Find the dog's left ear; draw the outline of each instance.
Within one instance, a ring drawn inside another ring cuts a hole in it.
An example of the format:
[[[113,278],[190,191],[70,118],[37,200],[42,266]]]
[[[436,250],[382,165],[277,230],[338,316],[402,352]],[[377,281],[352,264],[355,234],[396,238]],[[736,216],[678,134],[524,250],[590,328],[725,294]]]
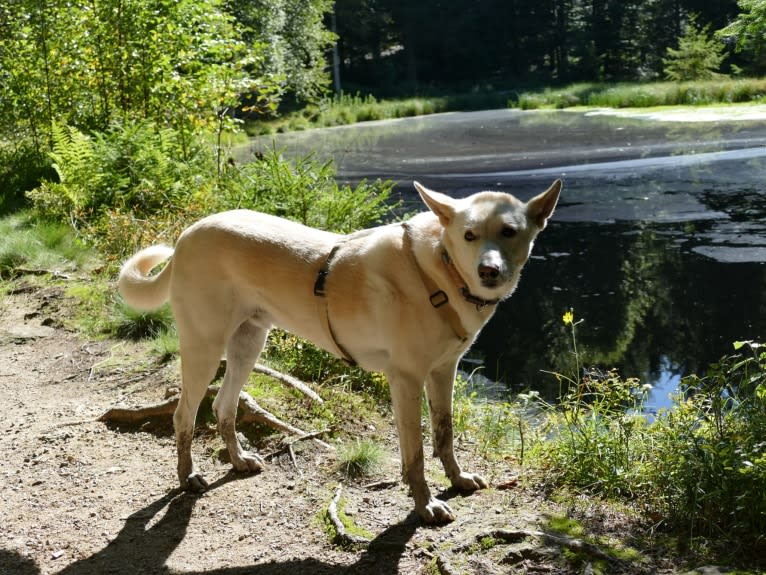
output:
[[[528,216],[537,226],[541,230],[545,228],[548,219],[552,214],[556,206],[562,187],[561,179],[557,179],[547,190],[531,199],[527,204],[527,210]]]
[[[414,185],[422,199],[432,212],[437,215],[442,225],[447,226],[453,219],[456,211],[454,199],[446,195],[426,188],[416,181],[414,181]]]

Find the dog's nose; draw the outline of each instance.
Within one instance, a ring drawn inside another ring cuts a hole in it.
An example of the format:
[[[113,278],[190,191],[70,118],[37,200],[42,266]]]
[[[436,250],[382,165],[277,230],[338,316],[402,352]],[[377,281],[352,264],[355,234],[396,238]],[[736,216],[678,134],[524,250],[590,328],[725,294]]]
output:
[[[491,265],[481,264],[478,269],[479,277],[484,280],[491,279],[489,280],[497,279],[500,274],[500,270],[497,266]]]

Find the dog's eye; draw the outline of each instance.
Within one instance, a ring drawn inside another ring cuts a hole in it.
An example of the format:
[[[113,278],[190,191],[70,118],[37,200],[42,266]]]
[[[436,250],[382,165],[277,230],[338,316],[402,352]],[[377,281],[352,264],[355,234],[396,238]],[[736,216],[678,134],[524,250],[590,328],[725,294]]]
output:
[[[469,231],[466,231],[464,235],[464,239],[469,242],[476,240],[476,236],[472,231],[468,230]]]
[[[516,231],[513,227],[508,226],[504,226],[502,231],[502,235],[507,238],[510,238],[515,236],[517,232]]]

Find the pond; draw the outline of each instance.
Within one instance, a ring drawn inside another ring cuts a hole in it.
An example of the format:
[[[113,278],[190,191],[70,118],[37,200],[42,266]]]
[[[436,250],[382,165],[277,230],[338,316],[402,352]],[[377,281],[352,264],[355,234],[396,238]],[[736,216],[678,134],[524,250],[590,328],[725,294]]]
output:
[[[559,386],[550,372],[571,373],[573,362],[571,334],[565,330],[561,317],[570,307],[583,322],[577,326],[577,341],[584,363],[606,369],[617,367],[624,377],[637,377],[656,386],[649,403],[652,410],[669,404],[668,395],[684,374],[703,374],[709,364],[732,352],[734,340],[764,340],[766,327],[766,107],[737,108],[739,116],[720,116],[720,109],[700,110],[691,116],[652,114],[619,115],[605,112],[526,112],[506,110],[449,114],[287,134],[256,139],[241,156],[275,145],[289,152],[335,159],[340,179],[353,182],[366,178],[393,179],[408,206],[419,208],[411,180],[457,197],[485,189],[508,191],[525,200],[546,188],[557,176],[565,181],[561,201],[548,228],[540,235],[515,295],[502,305],[468,356],[482,361],[484,374],[516,391],[532,388],[553,399]]]

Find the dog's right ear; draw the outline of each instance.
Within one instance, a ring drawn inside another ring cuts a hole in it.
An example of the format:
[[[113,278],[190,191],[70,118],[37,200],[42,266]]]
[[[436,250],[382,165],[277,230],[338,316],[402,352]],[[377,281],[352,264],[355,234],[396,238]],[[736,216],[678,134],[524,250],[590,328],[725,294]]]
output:
[[[446,227],[453,219],[456,211],[454,199],[444,194],[426,188],[416,181],[414,181],[414,185],[418,192],[424,202],[433,213],[437,215],[441,224]]]

